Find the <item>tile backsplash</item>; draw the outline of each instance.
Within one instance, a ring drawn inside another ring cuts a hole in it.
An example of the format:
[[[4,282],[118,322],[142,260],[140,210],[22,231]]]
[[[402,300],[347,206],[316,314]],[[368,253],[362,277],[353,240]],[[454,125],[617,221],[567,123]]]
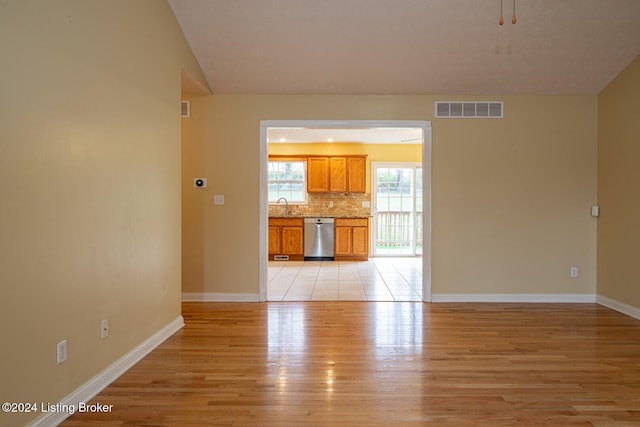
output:
[[[290,205],[291,216],[307,216],[330,217],[367,217],[371,215],[371,207],[362,207],[362,202],[371,202],[371,195],[367,193],[308,193],[308,204],[304,205]],[[285,211],[285,206],[283,202],[278,205],[268,205],[268,216],[283,216]],[[330,207],[330,202],[333,202],[333,207]]]

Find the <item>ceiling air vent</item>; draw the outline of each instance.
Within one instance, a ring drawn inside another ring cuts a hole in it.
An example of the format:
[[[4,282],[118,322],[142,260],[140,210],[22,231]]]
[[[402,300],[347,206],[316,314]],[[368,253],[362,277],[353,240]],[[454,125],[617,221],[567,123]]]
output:
[[[181,101],[181,117],[186,118],[190,117],[190,101]]]
[[[503,101],[487,101],[483,102],[469,101],[435,101],[435,118],[503,118]]]

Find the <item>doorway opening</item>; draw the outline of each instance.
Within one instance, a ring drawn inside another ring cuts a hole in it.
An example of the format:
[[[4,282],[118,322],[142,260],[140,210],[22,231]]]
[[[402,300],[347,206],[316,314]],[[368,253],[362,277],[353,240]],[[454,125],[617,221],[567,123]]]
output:
[[[269,149],[269,136],[282,129],[303,133],[308,132],[314,135],[311,140],[320,141],[317,135],[331,131],[342,131],[344,135],[351,131],[363,131],[371,133],[376,130],[394,132],[399,132],[405,130],[418,131],[421,153],[420,172],[425,172],[413,177],[413,204],[411,218],[411,232],[415,237],[410,240],[411,256],[420,257],[421,301],[431,301],[431,154],[431,129],[429,121],[404,121],[400,120],[384,121],[359,120],[353,121],[320,121],[294,120],[292,121],[261,121],[260,134],[260,153],[261,157],[260,168],[260,276],[260,301],[267,301],[267,284],[269,276],[268,251],[268,220],[269,214],[268,205],[269,193],[268,189]],[[372,175],[368,184],[371,193],[377,193],[373,184],[376,179]],[[369,252],[373,256],[386,254],[377,254],[373,247]],[[396,193],[404,195],[402,186]],[[420,207],[416,206],[417,200],[421,200]],[[378,197],[371,194],[371,201]],[[372,220],[372,232],[376,221]],[[372,235],[370,243],[377,238]],[[407,140],[400,140],[395,143],[403,143]],[[420,180],[419,185],[415,180]]]

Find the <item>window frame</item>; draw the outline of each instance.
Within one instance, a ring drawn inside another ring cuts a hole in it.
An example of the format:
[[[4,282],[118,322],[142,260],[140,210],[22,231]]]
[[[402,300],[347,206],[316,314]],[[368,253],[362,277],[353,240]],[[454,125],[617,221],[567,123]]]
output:
[[[292,200],[288,197],[279,195],[278,199],[274,200],[269,200],[269,189],[267,192],[267,201],[269,205],[278,205],[277,200],[281,197],[285,197],[289,205],[304,205],[308,204],[307,179],[307,157],[275,156],[269,156],[267,167],[267,189],[272,182],[289,183],[302,183],[304,198],[303,200]],[[269,168],[271,163],[301,163],[303,167],[303,180],[273,180],[269,179]]]

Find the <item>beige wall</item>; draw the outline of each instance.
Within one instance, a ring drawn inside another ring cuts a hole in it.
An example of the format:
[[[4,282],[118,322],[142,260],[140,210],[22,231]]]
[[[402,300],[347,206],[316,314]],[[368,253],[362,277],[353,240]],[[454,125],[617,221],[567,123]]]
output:
[[[26,2],[19,0],[0,3],[0,118],[0,298],[0,326],[2,341],[0,372],[0,402],[57,402],[180,316],[181,231],[180,188],[180,128],[179,107],[182,66],[194,77],[202,74],[166,1],[144,0]],[[0,414],[0,425],[24,425],[33,415]],[[56,366],[56,343],[64,339],[68,342],[68,362]],[[99,320],[109,319],[111,334],[106,340],[99,340]]]
[[[640,239],[640,147],[639,143],[640,129],[640,110],[638,104],[640,97],[640,56],[612,82],[598,97],[599,118],[598,123],[598,199],[601,209],[601,215],[598,220],[598,294],[637,308],[640,307],[640,288],[638,284],[637,262],[638,246]]]
[[[505,119],[433,119],[433,104],[436,99],[458,99],[452,96],[285,96],[217,95],[192,99],[192,118],[184,121],[183,136],[183,258],[183,292],[258,294],[259,280],[259,122],[263,120],[432,120],[433,206],[433,293],[438,294],[470,293],[569,294],[595,294],[596,220],[590,217],[589,208],[596,200],[597,100],[595,96],[512,96],[475,99],[502,99],[505,103]],[[192,177],[209,177],[209,189],[192,189]],[[225,194],[226,206],[213,206],[213,194]],[[579,267],[579,278],[572,279],[569,274],[571,266]]]

